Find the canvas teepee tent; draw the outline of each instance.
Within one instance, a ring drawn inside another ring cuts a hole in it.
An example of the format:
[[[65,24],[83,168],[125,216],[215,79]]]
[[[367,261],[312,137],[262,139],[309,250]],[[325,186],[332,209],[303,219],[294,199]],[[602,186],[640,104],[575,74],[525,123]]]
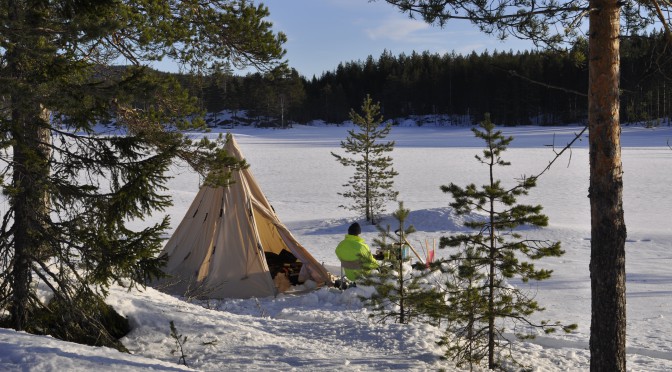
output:
[[[163,270],[170,276],[152,284],[158,289],[173,294],[209,298],[244,298],[277,295],[278,274],[285,275],[294,282],[310,279],[319,284],[330,283],[330,274],[297,241],[279,219],[248,168],[233,174],[233,184],[228,187],[201,187],[185,216],[164,248],[162,254],[168,254],[168,262]],[[233,137],[229,136],[226,149],[231,156],[244,159]]]

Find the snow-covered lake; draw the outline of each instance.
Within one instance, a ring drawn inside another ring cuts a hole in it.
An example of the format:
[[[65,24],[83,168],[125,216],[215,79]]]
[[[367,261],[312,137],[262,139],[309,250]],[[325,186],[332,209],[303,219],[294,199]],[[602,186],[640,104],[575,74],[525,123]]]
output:
[[[175,342],[169,338],[168,322],[173,319],[179,332],[190,338],[186,346],[188,366],[200,370],[421,370],[452,369],[450,362],[438,360],[443,351],[435,344],[442,330],[419,324],[403,325],[370,323],[357,298],[360,287],[342,292],[325,289],[303,295],[261,299],[212,301],[204,306],[187,303],[149,288],[143,292],[114,289],[109,302],[130,319],[134,329],[123,341],[134,355],[121,354],[111,350],[64,343],[53,339],[0,329],[0,371],[52,370],[87,371],[97,368],[113,370],[181,370],[177,355],[170,354]],[[672,230],[670,186],[672,182],[672,128],[624,127],[622,133],[624,173],[624,205],[628,236],[627,247],[628,369],[634,371],[672,371]],[[566,254],[560,258],[544,260],[537,265],[555,270],[552,278],[531,287],[546,310],[538,318],[579,323],[576,334],[547,336],[516,345],[515,354],[536,371],[577,371],[589,368],[590,286],[588,267],[590,255],[590,218],[587,191],[589,181],[587,139],[579,142],[547,171],[524,202],[542,204],[551,221],[549,227],[524,233],[561,242]],[[340,142],[351,128],[297,126],[289,130],[232,129],[253,173],[281,219],[317,260],[331,266],[339,264],[333,252],[349,225],[358,217],[338,206],[344,202],[339,195],[352,172],[338,164],[330,153],[340,151]],[[409,239],[419,244],[464,229],[448,206],[450,199],[438,187],[449,184],[485,183],[485,169],[473,157],[481,152],[482,143],[467,128],[395,127],[388,139],[395,140],[394,167],[399,173],[395,181],[400,199],[412,211],[408,221],[418,229]],[[502,130],[515,137],[510,149],[502,156],[513,164],[495,175],[505,183],[523,175],[538,174],[581,127],[515,127]],[[168,211],[175,229],[198,190],[198,176],[176,165],[170,187],[175,203]],[[364,226],[364,238],[370,243],[376,235],[375,226]]]

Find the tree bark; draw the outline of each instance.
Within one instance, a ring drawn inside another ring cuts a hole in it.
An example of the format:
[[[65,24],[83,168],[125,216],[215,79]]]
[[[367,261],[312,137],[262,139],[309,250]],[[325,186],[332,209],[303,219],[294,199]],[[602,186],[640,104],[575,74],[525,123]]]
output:
[[[13,186],[17,188],[13,197],[13,203],[16,207],[14,214],[14,226],[15,230],[14,249],[14,254],[10,279],[12,290],[12,294],[10,311],[13,327],[18,331],[24,330],[27,324],[29,316],[28,311],[31,277],[31,253],[28,229],[29,224],[25,206],[29,204],[27,194],[21,189],[25,189],[24,185],[28,182],[27,178],[19,165],[25,162],[26,156],[19,146],[14,145],[14,161],[16,165],[14,169],[13,178]],[[17,120],[21,120],[20,116],[16,112],[12,117],[13,126],[16,127]],[[17,144],[20,140],[15,137]]]
[[[589,113],[590,183],[589,195],[591,207],[591,256],[590,265],[591,287],[591,333],[590,337],[591,371],[625,371],[626,311],[625,284],[625,246],[626,230],[622,202],[623,185],[620,138],[619,93],[620,66],[619,59],[619,22],[620,12],[618,0],[592,0],[590,4],[589,61]]]
[[[47,252],[45,228],[49,215],[49,197],[47,185],[50,168],[49,162],[50,154],[51,133],[49,127],[49,111],[39,103],[39,97],[33,94],[32,88],[18,85],[11,93],[11,117],[10,134],[13,140],[12,183],[9,194],[13,211],[13,255],[9,278],[11,287],[10,314],[13,327],[17,330],[24,330],[30,323],[30,302],[32,294],[32,265],[37,260],[46,260]],[[6,69],[10,77],[21,82],[34,68],[34,57],[31,53],[32,45],[26,46],[32,39],[23,34],[17,40],[13,40],[12,47],[7,53]],[[26,4],[19,1],[10,1],[7,6],[12,27],[19,29],[28,28],[26,17]]]

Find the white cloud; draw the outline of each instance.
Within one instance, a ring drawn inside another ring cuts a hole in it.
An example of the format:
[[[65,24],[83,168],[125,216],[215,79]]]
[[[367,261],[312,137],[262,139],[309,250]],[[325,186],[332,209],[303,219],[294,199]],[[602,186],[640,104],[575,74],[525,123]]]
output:
[[[388,39],[397,42],[417,42],[419,38],[425,39],[427,35],[419,35],[418,31],[426,30],[431,26],[422,21],[411,19],[388,19],[375,28],[368,28],[364,29],[368,37],[372,40]]]

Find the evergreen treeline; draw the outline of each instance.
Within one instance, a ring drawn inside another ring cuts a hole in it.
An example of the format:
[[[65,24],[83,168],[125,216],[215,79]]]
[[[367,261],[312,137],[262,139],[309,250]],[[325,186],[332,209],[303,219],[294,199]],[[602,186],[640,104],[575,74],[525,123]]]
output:
[[[306,105],[313,116],[322,117],[331,122],[342,122],[341,105],[351,105],[350,98],[360,96],[369,92],[380,101],[384,115],[389,118],[406,117],[412,115],[427,115],[444,114],[460,116],[479,116],[489,111],[499,124],[527,124],[532,117],[548,116],[550,120],[577,121],[585,110],[577,105],[580,100],[564,92],[532,84],[511,75],[508,71],[514,71],[531,79],[553,85],[584,91],[588,73],[570,58],[559,53],[545,54],[535,52],[475,53],[465,56],[454,54],[437,55],[426,53],[395,56],[384,52],[376,62],[370,57],[364,62],[340,64],[334,73],[328,73],[307,85],[308,97],[314,100]]]
[[[444,124],[480,121],[488,111],[494,123],[508,125],[530,124],[551,125],[583,122],[587,115],[587,83],[586,42],[580,42],[569,51],[541,51],[474,53],[468,55],[419,53],[395,56],[385,51],[377,60],[370,56],[364,61],[340,63],[334,70],[308,80],[292,68],[264,74],[256,73],[241,77],[228,74],[216,74],[196,79],[189,78],[192,92],[202,99],[203,108],[210,112],[246,110],[255,123],[267,126],[285,126],[291,122],[305,123],[314,120],[323,120],[329,123],[340,123],[347,120],[350,109],[358,106],[367,94],[380,103],[382,114],[387,118],[400,118],[415,115],[447,115]],[[655,123],[655,119],[672,116],[672,56],[660,34],[625,37],[621,45],[622,87],[621,118],[624,123],[645,121]]]

